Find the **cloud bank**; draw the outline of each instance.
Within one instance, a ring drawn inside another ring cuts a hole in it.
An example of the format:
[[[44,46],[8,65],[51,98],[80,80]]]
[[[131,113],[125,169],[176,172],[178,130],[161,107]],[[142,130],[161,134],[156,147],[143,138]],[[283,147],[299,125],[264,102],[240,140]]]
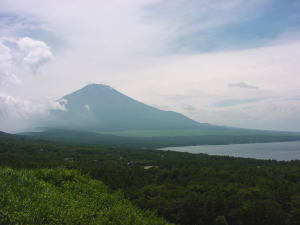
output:
[[[28,37],[23,37],[16,39],[8,39],[4,38],[0,39],[0,85],[3,87],[12,84],[18,84],[22,83],[22,79],[26,76],[30,76],[36,74],[38,69],[45,63],[53,59],[53,55],[46,43],[38,40],[34,40]]]
[[[50,99],[43,99],[39,101],[30,101],[19,98],[14,97],[6,93],[0,93],[0,123],[2,129],[8,132],[18,132],[29,128],[33,128],[33,126],[40,117],[47,116],[49,110],[66,110],[64,101],[54,101]]]
[[[37,102],[13,96],[5,91],[9,92],[13,89],[23,88],[23,80],[31,76],[38,76],[39,74],[38,70],[41,66],[54,58],[52,53],[46,43],[38,40],[34,40],[28,37],[23,37],[18,39],[6,38],[0,39],[0,89],[1,87],[0,96],[0,122],[2,130],[13,132],[15,131],[24,129],[32,125],[32,118],[42,115],[47,113],[48,110],[53,109],[64,110],[65,108],[58,102],[47,99],[45,99],[41,102]]]

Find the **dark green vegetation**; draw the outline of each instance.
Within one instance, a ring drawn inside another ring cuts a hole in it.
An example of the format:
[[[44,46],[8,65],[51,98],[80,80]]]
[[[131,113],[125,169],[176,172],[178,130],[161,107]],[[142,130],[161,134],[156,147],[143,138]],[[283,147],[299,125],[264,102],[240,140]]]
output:
[[[120,191],[133,203],[142,209],[150,210],[176,224],[192,225],[196,224],[211,225],[227,224],[234,225],[300,225],[300,161],[283,162],[225,157],[208,156],[204,154],[193,154],[163,151],[89,146],[89,147],[58,144],[44,141],[33,141],[25,138],[1,134],[0,141],[0,165],[18,170],[12,172],[13,176],[8,176],[9,181],[1,183],[1,191],[7,183],[12,182],[10,190],[32,192],[40,189],[34,187],[44,183],[53,189],[54,198],[71,196],[69,194],[63,195],[59,192],[64,189],[64,184],[70,184],[71,189],[80,193],[86,204],[65,199],[64,204],[71,205],[78,210],[82,205],[82,213],[86,216],[85,205],[88,205],[86,198],[96,204],[98,196],[85,194],[83,190],[103,191],[103,184],[91,180],[85,176],[81,176],[78,172],[66,170],[62,168],[80,170],[82,174],[87,174],[93,178],[101,181],[112,189]],[[23,182],[31,182],[18,178],[23,174],[35,180],[32,186],[23,185],[24,190],[18,186],[18,181],[13,181],[14,177]],[[137,212],[141,219],[147,220],[149,214],[137,211],[131,205],[127,217],[132,217],[131,213]],[[13,194],[7,196],[18,203],[22,203],[26,195],[21,195],[16,199]],[[53,173],[61,181],[56,184],[55,179],[47,179],[46,173]],[[42,206],[32,200],[28,200],[38,205],[37,215],[45,215]],[[1,202],[0,216],[3,221],[7,216],[3,210],[3,206]],[[72,174],[79,179],[74,181],[63,174]],[[114,194],[108,199],[122,199],[118,194]],[[120,208],[129,203],[124,200],[120,200]],[[9,204],[4,210],[12,210],[14,206]],[[52,170],[41,170],[41,168],[60,168]],[[2,174],[7,174],[10,170],[4,169]],[[112,209],[119,203],[111,203]],[[31,196],[38,196],[37,192]],[[78,190],[75,184],[79,184]],[[67,222],[63,224],[73,224]]]
[[[23,224],[39,225],[44,224],[75,224],[80,225],[95,224],[116,225],[114,224],[125,225],[163,225],[168,224],[164,220],[158,218],[149,212],[145,212],[133,206],[129,201],[124,199],[122,195],[109,192],[106,186],[99,181],[94,180],[86,176],[82,176],[77,170],[68,170],[60,168],[54,169],[16,170],[6,168],[0,168],[0,185],[1,189],[0,200],[0,224],[10,225]]]

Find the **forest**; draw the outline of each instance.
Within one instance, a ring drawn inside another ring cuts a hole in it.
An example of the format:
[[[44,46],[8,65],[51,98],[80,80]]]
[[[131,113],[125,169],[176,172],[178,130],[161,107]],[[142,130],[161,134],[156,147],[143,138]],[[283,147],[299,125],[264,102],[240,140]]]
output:
[[[0,143],[1,190],[5,190],[1,195],[0,224],[6,224],[8,216],[14,218],[17,222],[9,224],[41,224],[28,221],[22,222],[22,215],[32,218],[33,212],[39,218],[52,210],[60,211],[62,205],[73,205],[75,211],[69,213],[79,220],[77,224],[109,224],[102,221],[98,214],[93,214],[93,210],[100,211],[102,206],[97,203],[97,198],[102,195],[98,193],[106,186],[104,193],[111,193],[114,203],[110,203],[112,211],[110,215],[118,214],[121,221],[129,221],[122,217],[121,211],[129,205],[127,213],[131,219],[135,214],[137,223],[129,222],[120,223],[116,220],[110,224],[163,224],[171,223],[183,225],[271,225],[300,225],[300,160],[285,162],[269,160],[260,160],[184,153],[146,149],[111,147],[83,146],[42,141],[9,135],[0,134]],[[65,198],[61,204],[45,206],[36,200],[42,199],[42,184],[48,185],[54,195],[49,197],[49,201],[53,203],[55,198]],[[45,220],[43,224],[75,224],[63,218],[66,214],[53,214],[57,220]],[[23,208],[24,204],[28,206],[27,211],[22,211],[17,215],[15,207]],[[94,222],[83,220],[88,218],[88,211],[96,217]],[[71,191],[79,195],[77,200],[65,199],[71,196]],[[72,174],[77,178],[70,181],[69,177],[63,174]],[[38,205],[39,210],[34,211],[31,204]],[[49,172],[55,179],[44,178]],[[32,192],[31,200],[23,196]],[[89,195],[84,192],[91,189],[93,194]],[[32,185],[26,185],[32,179]],[[154,222],[150,222],[149,214]],[[79,219],[82,211],[82,220]],[[19,192],[18,196],[13,192]]]

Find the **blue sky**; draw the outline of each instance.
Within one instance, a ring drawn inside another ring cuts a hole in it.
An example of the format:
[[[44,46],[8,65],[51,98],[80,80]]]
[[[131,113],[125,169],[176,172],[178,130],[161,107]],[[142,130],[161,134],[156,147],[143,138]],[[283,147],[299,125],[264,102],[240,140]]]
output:
[[[194,53],[216,51],[232,49],[243,49],[259,47],[271,44],[275,41],[279,40],[287,35],[298,39],[300,27],[300,4],[299,0],[266,0],[256,1],[252,4],[245,1],[222,1],[223,6],[227,2],[236,2],[236,7],[218,7],[219,1],[212,0],[212,7],[204,13],[201,8],[205,1],[189,0],[176,0],[172,2],[164,0],[151,3],[143,5],[146,13],[141,19],[147,23],[158,22],[158,23],[175,20],[180,20],[180,24],[178,28],[171,27],[176,26],[176,22],[170,25],[170,30],[175,29],[182,29],[182,33],[179,32],[169,41],[167,50],[176,53]],[[9,7],[9,11],[4,9],[0,10],[0,25],[1,29],[7,29],[10,27],[17,27],[10,31],[17,37],[29,36],[33,38],[42,40],[49,44],[53,49],[63,48],[64,43],[63,38],[58,36],[52,28],[48,27],[46,20],[34,16],[27,13],[21,14],[16,12]],[[204,23],[209,23],[211,19],[212,24],[205,27],[200,26]],[[224,15],[224,21],[214,21],[221,19]],[[193,27],[190,32],[185,30]],[[4,4],[8,1],[2,0]],[[188,12],[192,12],[189,16]],[[227,18],[233,15],[232,18]]]
[[[253,98],[255,99],[228,99],[219,101],[215,103],[215,106],[218,107],[227,107],[237,105],[244,104],[248,103],[255,102],[263,100],[264,99],[259,99],[259,98],[257,99]]]
[[[143,102],[165,109],[181,112],[199,121],[223,125],[263,129],[290,130],[299,130],[300,118],[300,105],[298,99],[300,95],[300,66],[298,62],[300,55],[300,0],[171,0],[89,0],[85,1],[57,0],[0,0],[0,115],[0,121],[4,129],[13,130],[17,123],[26,126],[26,118],[30,114],[41,114],[54,107],[59,107],[53,100],[80,88],[88,83],[105,83]]]
[[[285,35],[299,35],[300,25],[300,4],[298,0],[291,0],[287,1],[281,0],[271,0],[266,2],[257,8],[255,7],[245,12],[245,17],[231,23],[217,24],[206,29],[197,29],[192,33],[184,34],[173,41],[171,49],[178,52],[183,51],[194,53],[206,51],[216,51],[228,49],[251,48],[264,46],[270,44],[272,40],[276,40],[281,38]],[[188,26],[197,26],[197,24],[201,23],[202,15],[196,16]],[[233,9],[231,13],[236,13]]]

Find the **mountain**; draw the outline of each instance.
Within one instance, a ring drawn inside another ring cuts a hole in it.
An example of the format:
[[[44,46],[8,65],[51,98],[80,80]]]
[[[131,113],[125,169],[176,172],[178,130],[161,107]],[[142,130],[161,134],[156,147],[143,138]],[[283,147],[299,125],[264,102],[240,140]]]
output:
[[[65,110],[52,110],[49,117],[43,121],[42,126],[46,127],[70,129],[74,130],[97,131],[140,130],[149,130],[154,129],[158,130],[169,129],[190,129],[199,128],[207,125],[196,122],[181,114],[171,111],[166,111],[158,109],[142,103],[131,98],[106,85],[100,84],[90,84],[70,94],[63,97],[58,101],[65,107]]]
[[[45,119],[39,121],[36,128],[19,134],[31,138],[75,144],[95,145],[121,147],[157,147],[176,146],[193,145],[216,144],[250,143],[265,142],[288,141],[300,140],[300,133],[271,131],[255,130],[218,126],[205,123],[199,123],[179,113],[157,109],[148,105],[144,104],[129,97],[106,85],[98,84],[90,84],[58,100],[62,105],[64,110],[51,110]]]

